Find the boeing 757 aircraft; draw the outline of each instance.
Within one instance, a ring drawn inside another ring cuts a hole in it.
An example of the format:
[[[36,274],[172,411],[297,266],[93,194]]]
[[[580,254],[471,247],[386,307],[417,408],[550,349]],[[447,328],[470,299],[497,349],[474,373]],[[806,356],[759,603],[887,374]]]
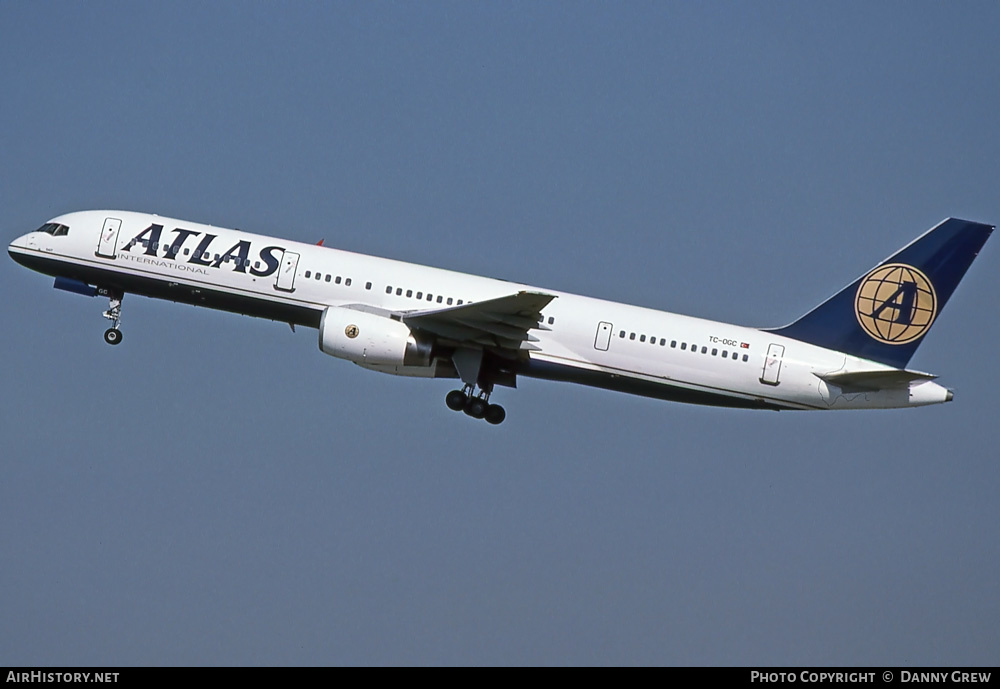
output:
[[[496,386],[514,387],[518,376],[572,382],[660,399],[719,406],[777,410],[903,408],[951,401],[953,392],[932,381],[935,376],[905,367],[993,230],[992,225],[947,218],[787,327],[762,329],[711,321],[472,275],[136,212],[86,211],[59,216],[8,245],[14,261],[55,278],[55,288],[109,298],[107,344],[121,343],[122,298],[128,293],[219,309],[318,329],[319,350],[369,369],[401,376],[459,379],[464,386],[446,394],[447,407],[498,425],[506,418],[504,408],[490,400]]]

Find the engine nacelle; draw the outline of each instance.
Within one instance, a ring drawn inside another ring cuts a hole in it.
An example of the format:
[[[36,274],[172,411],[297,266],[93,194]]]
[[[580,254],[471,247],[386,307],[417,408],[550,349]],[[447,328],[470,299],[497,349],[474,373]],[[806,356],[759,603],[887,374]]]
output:
[[[72,292],[92,297],[98,295],[98,289],[80,281],[63,277],[55,277],[54,288]]]
[[[432,365],[431,344],[416,337],[406,325],[399,321],[380,315],[333,306],[324,310],[319,327],[319,347],[324,353],[368,367],[428,367]]]

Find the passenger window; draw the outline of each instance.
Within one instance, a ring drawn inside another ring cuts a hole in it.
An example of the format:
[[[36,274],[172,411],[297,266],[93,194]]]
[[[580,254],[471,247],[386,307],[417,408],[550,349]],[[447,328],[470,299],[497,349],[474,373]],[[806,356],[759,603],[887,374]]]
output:
[[[711,353],[713,357],[714,356],[717,356],[718,352],[717,348],[713,348]]]
[[[371,282],[367,282],[365,288],[367,290],[371,290],[372,286],[372,284]]]
[[[640,335],[639,341],[641,342],[645,342],[646,340],[646,336],[644,335]]]
[[[401,296],[402,294],[402,288],[397,288],[396,290],[396,294],[397,296]]]
[[[351,282],[351,278],[346,278],[344,283],[347,287],[351,286],[352,280]]]
[[[442,303],[443,299],[443,297],[439,295],[436,300],[438,304]]]
[[[392,292],[392,288],[391,286],[387,286],[386,289],[386,294],[391,294]]]
[[[417,292],[416,297],[419,300],[423,298],[423,293],[421,292]]]
[[[742,358],[743,361],[746,362],[748,361],[748,355],[744,354]]]
[[[552,325],[553,323],[554,325],[554,317],[549,317],[548,320],[548,324]]]
[[[406,297],[410,298],[411,297],[413,296],[413,291],[411,290],[407,290],[406,293]]]
[[[335,284],[341,284],[341,276],[337,276],[335,282]]]
[[[706,346],[702,346],[701,351],[702,354],[706,354],[707,352],[707,348]]]
[[[325,280],[328,284],[331,280],[331,275],[327,274],[329,275],[326,275]]]
[[[305,278],[310,278],[311,276],[311,271],[308,271],[308,269],[305,273]]]
[[[672,340],[670,345],[672,349],[673,348],[676,348],[677,344],[677,342],[676,340]]]
[[[446,301],[447,306],[448,305],[452,305],[453,303],[453,298],[449,297],[448,297]]]
[[[722,353],[722,358],[727,358],[728,356],[728,352],[727,350],[723,350]]]
[[[680,347],[682,351],[687,349],[687,344],[684,342],[682,342]]]

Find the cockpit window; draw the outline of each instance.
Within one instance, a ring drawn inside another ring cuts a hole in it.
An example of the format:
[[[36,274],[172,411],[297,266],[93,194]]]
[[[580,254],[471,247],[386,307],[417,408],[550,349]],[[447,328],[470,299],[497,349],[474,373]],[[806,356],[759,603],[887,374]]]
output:
[[[55,236],[64,236],[68,235],[69,230],[68,226],[54,223],[47,223],[35,231],[42,232]]]

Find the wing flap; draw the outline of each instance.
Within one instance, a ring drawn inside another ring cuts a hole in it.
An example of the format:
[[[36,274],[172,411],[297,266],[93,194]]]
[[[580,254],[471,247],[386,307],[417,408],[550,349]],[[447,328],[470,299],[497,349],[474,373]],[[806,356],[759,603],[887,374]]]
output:
[[[500,338],[522,341],[527,338],[527,329],[513,327],[497,322],[492,322],[488,319],[484,320],[476,320],[462,317],[455,319],[458,323],[471,329],[484,331]]]
[[[526,330],[535,328],[540,329],[548,329],[541,326],[539,322],[529,317],[519,315],[484,312],[483,316],[486,320],[514,328]]]

